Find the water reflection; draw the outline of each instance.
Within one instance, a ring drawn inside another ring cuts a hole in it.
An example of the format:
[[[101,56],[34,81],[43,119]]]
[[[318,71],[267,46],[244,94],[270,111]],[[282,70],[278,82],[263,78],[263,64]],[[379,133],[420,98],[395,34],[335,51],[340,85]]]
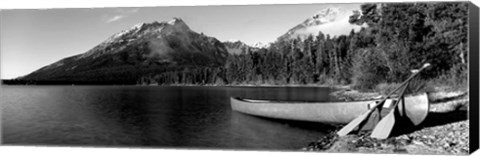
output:
[[[5,144],[70,145],[105,146],[137,146],[195,148],[265,149],[298,149],[321,136],[331,128],[325,125],[319,124],[273,120],[255,117],[231,111],[229,100],[229,96],[236,96],[260,99],[300,100],[311,101],[326,101],[331,100],[328,94],[331,90],[322,88],[268,87],[264,88],[244,87],[149,87],[127,86],[2,86],[2,126],[3,140]]]

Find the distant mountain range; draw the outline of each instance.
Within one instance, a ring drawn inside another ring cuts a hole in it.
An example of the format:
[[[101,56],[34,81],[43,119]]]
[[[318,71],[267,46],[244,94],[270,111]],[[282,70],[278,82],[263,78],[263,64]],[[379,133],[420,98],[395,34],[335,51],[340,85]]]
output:
[[[260,50],[258,49],[267,48],[272,44],[265,44],[260,42],[254,43],[256,44],[249,45],[239,40],[232,40],[228,41],[224,41],[223,43],[225,46],[229,54],[235,55],[248,53],[249,52],[254,52]]]
[[[225,46],[229,54],[234,54],[238,55],[239,54],[243,54],[247,52],[250,47],[251,46],[249,46],[243,42],[239,40],[234,40],[236,41],[230,40],[232,41],[224,41],[223,43]]]
[[[182,19],[176,18],[166,22],[140,23],[131,28],[115,34],[106,40],[85,53],[65,58],[54,63],[39,69],[18,79],[30,81],[65,81],[80,82],[85,81],[108,82],[129,82],[133,83],[143,76],[155,73],[174,71],[181,71],[187,68],[196,67],[221,67],[225,65],[228,55],[236,55],[245,53],[250,51],[254,52],[262,48],[268,48],[270,44],[256,43],[258,44],[248,45],[240,41],[229,41],[221,42],[215,38],[211,37],[192,31]],[[349,24],[348,19],[349,13],[337,8],[329,8],[319,12],[291,29],[285,34],[278,38],[281,39],[304,38],[310,34],[317,35],[319,31],[335,34],[347,33],[358,27]],[[331,30],[334,25],[335,29]]]

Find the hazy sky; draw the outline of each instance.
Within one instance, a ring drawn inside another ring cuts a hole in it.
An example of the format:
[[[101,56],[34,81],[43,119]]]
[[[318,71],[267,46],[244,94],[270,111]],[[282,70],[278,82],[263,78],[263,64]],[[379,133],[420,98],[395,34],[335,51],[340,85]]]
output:
[[[142,22],[167,21],[175,17],[181,17],[191,29],[197,32],[202,32],[206,35],[215,37],[221,41],[235,39],[251,44],[258,42],[266,43],[271,42],[291,28],[323,9],[330,7],[339,7],[346,10],[359,9],[360,4],[300,4],[296,5],[260,5],[238,6],[202,6],[180,7],[153,7],[131,8],[55,9],[20,10],[0,10],[0,40],[1,62],[1,79],[7,79],[25,75],[44,66],[55,62],[66,57],[86,52],[112,35]]]

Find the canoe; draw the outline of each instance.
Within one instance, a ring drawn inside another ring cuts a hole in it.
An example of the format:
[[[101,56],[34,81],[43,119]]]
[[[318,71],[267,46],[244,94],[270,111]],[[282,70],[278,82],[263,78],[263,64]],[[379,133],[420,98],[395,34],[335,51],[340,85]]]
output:
[[[351,121],[374,106],[377,101],[376,100],[364,101],[332,102],[297,102],[281,101],[261,100],[247,99],[236,97],[230,97],[232,110],[243,113],[256,116],[279,119],[316,122],[335,124],[345,124]],[[418,95],[405,97],[405,102],[401,103],[398,108],[402,114],[400,115],[407,118],[415,125],[419,125],[426,117],[428,113],[429,107],[428,97],[426,93],[423,93]],[[396,99],[388,99],[383,107],[390,107]]]

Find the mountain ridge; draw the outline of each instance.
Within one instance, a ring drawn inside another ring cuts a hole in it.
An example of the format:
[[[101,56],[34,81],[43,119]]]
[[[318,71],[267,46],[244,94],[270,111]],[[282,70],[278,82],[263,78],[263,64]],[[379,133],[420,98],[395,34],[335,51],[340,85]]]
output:
[[[96,46],[84,53],[64,58],[56,62],[41,68],[21,78],[25,80],[43,80],[102,81],[115,80],[117,76],[130,77],[128,81],[131,82],[144,75],[183,68],[193,67],[205,67],[222,66],[225,62],[227,55],[226,49],[222,43],[215,38],[194,32],[188,26],[181,18],[174,18],[167,22],[161,22],[155,21],[151,23],[141,23],[113,35],[108,38]],[[127,71],[132,72],[130,76]]]

